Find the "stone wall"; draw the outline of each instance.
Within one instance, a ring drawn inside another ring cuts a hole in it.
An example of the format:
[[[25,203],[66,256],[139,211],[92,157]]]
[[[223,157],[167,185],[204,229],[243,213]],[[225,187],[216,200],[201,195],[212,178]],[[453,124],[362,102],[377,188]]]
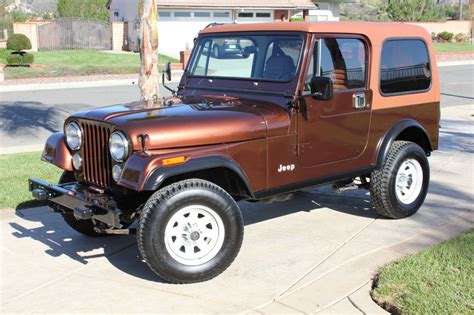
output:
[[[456,34],[460,33],[467,34],[472,34],[472,21],[457,21],[435,22],[427,22],[407,23],[410,24],[417,25],[422,27],[426,29],[430,34],[433,33],[437,34],[444,31],[450,32]]]
[[[51,22],[41,21],[34,22],[14,23],[13,26],[13,33],[20,33],[25,35],[30,39],[32,47],[31,51],[38,51],[38,26],[50,23]]]

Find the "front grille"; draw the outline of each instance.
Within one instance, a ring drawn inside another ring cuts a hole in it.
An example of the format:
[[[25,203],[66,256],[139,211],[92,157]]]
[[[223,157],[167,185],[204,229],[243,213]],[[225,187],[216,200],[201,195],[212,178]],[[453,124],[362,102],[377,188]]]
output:
[[[112,182],[111,170],[112,166],[112,162],[108,146],[108,142],[111,131],[111,128],[98,122],[90,121],[80,121],[79,123],[83,131],[83,145],[82,149],[83,153],[83,177],[86,182],[105,188],[110,187]]]

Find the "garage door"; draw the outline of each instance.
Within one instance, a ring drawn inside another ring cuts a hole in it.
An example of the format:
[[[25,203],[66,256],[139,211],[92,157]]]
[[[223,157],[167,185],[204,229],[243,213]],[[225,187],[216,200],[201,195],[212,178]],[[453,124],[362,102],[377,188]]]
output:
[[[217,22],[222,23],[232,23],[232,12],[229,10],[193,10],[158,10],[158,30],[160,43],[159,48],[159,52],[179,59],[179,52],[187,48],[191,49],[194,43],[194,39],[198,34],[199,31],[211,23]]]

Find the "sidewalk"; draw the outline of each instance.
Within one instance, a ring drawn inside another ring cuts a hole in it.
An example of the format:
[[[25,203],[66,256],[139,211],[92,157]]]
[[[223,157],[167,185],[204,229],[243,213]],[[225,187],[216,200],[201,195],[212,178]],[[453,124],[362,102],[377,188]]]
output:
[[[99,87],[122,86],[138,85],[138,74],[124,74],[122,75],[101,75],[81,76],[33,78],[29,79],[16,79],[0,81],[0,92],[10,92],[31,91],[44,90],[65,89],[78,88]],[[184,71],[180,70],[173,70],[171,83],[177,83],[179,82]],[[160,76],[160,83],[161,81],[161,74]]]
[[[402,220],[389,220],[378,217],[370,207],[368,195],[363,191],[352,191],[337,195],[327,187],[308,190],[297,194],[293,200],[268,205],[240,202],[245,222],[245,236],[241,252],[230,268],[217,278],[203,283],[188,285],[173,285],[161,282],[142,262],[133,236],[114,236],[102,238],[87,238],[76,233],[66,226],[59,215],[50,213],[44,208],[0,211],[0,250],[1,254],[0,277],[0,313],[27,312],[131,313],[148,312],[173,313],[201,313],[217,312],[265,314],[278,313],[345,313],[349,314],[384,313],[369,297],[371,280],[381,266],[390,261],[425,248],[473,228],[474,180],[473,167],[474,152],[473,121],[474,105],[444,108],[442,112],[441,147],[430,158],[432,176],[429,194],[423,207],[415,216]]]

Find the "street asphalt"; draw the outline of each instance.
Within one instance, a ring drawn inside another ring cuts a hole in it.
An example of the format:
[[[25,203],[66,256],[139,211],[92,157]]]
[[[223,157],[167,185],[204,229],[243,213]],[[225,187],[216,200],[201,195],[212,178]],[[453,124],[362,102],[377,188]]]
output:
[[[138,86],[130,84],[125,86],[48,90],[13,92],[0,92],[0,153],[7,153],[19,151],[40,151],[47,137],[52,133],[62,129],[63,123],[66,117],[75,112],[88,108],[99,107],[121,103],[126,103],[138,100],[140,96]],[[474,65],[439,67],[442,93],[441,106],[445,107],[470,104],[474,104]],[[161,91],[162,95],[168,95],[169,92],[162,87]],[[176,83],[169,85],[175,87]]]

